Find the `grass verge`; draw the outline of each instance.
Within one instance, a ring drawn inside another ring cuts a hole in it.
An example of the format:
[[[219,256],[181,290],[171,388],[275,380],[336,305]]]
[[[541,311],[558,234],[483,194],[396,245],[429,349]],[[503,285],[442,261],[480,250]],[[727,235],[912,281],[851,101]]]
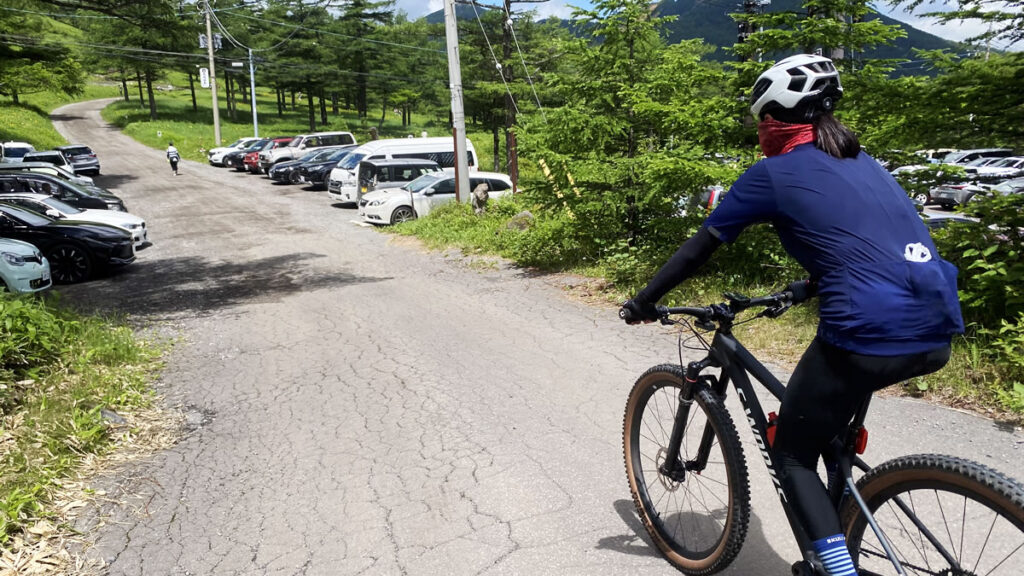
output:
[[[83,93],[77,96],[68,96],[64,94],[44,93],[22,95],[19,104],[14,104],[8,97],[0,97],[0,141],[21,141],[30,143],[38,150],[45,150],[69,143],[53,128],[49,118],[50,112],[59,107],[72,102],[117,96],[118,92],[116,86],[89,84],[85,88]]]
[[[31,558],[19,552],[38,550],[40,542],[69,530],[65,523],[67,489],[76,476],[90,461],[109,452],[117,442],[136,441],[143,426],[138,415],[153,411],[149,382],[160,365],[160,346],[138,339],[128,327],[112,320],[82,316],[60,305],[56,296],[15,296],[0,293],[0,493],[0,551],[6,564]],[[57,552],[49,556],[57,563]]]
[[[1011,370],[986,351],[986,342],[972,335],[954,338],[951,360],[945,368],[936,373],[911,380],[886,390],[885,394],[911,396],[983,414],[989,417],[1019,425],[1024,423],[1024,408],[1014,394]],[[492,203],[483,217],[476,216],[467,204],[445,206],[427,217],[384,229],[394,234],[417,237],[430,249],[460,249],[466,254],[493,254],[521,263],[524,247],[536,241],[525,232],[509,226],[509,222],[522,210],[528,208],[516,200]],[[735,334],[759,358],[788,371],[792,370],[816,333],[817,325],[817,306],[813,303],[796,307],[776,320],[763,319],[736,327]],[[693,305],[719,302],[723,293],[729,291],[753,295],[769,293],[779,287],[730,283],[720,278],[699,275],[667,295],[663,302],[668,305]],[[610,305],[630,297],[630,287],[620,287],[607,280],[612,275],[600,263],[564,270],[546,270],[553,273],[570,273],[588,277],[593,281],[579,284],[586,299],[600,301]],[[544,228],[539,219],[533,227]]]

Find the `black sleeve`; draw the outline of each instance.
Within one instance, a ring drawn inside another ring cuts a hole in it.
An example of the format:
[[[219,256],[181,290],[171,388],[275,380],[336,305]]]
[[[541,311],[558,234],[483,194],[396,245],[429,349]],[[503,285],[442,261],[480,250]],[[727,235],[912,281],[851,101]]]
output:
[[[646,287],[639,292],[634,299],[640,301],[650,303],[656,303],[666,294],[690,276],[709,259],[712,254],[722,243],[704,226],[695,235],[681,245],[677,251],[662,267]]]

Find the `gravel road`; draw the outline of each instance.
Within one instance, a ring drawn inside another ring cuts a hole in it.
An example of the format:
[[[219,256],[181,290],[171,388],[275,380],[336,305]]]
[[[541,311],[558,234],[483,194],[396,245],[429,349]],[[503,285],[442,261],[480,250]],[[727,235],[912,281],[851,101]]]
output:
[[[267,179],[185,161],[174,178],[161,151],[144,147],[103,122],[98,113],[107,100],[69,105],[53,113],[55,127],[72,142],[91,145],[103,162],[98,184],[117,190],[132,211],[147,218],[153,245],[123,272],[59,291],[80,308],[117,313],[179,337],[157,386],[169,405],[185,410],[189,431],[177,446],[103,477],[96,485],[126,498],[124,505],[107,507],[89,555],[106,561],[113,575],[402,575],[475,574],[579,575],[678,574],[651,548],[632,509],[622,461],[621,430],[626,394],[643,369],[676,356],[675,338],[659,327],[625,327],[612,307],[588,304],[566,296],[566,279],[539,276],[500,264],[424,250],[353,222],[355,210],[334,206],[324,193],[271,184]],[[871,462],[916,451],[965,455],[1024,479],[1024,433],[975,416],[907,399],[878,399],[869,418]],[[740,430],[751,472],[755,514],[746,546],[726,575],[784,575],[799,554],[748,431]]]

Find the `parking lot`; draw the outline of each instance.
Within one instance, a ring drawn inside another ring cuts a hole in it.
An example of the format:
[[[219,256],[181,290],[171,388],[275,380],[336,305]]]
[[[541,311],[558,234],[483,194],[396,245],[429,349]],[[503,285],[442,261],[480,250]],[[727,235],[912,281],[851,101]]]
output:
[[[612,306],[587,304],[566,295],[573,278],[541,276],[492,262],[481,265],[456,254],[432,253],[353,222],[356,209],[336,207],[325,194],[187,161],[173,177],[162,151],[143,147],[99,120],[99,101],[66,106],[55,113],[56,126],[71,141],[91,144],[105,163],[98,184],[115,189],[133,211],[147,218],[152,244],[131,267],[100,280],[59,288],[68,303],[86,309],[127,316],[145,332],[176,339],[157,387],[168,407],[184,412],[189,427],[176,447],[107,474],[95,482],[109,500],[83,529],[94,529],[91,556],[108,561],[111,574],[677,574],[650,546],[632,509],[622,463],[622,412],[630,386],[644,368],[676,357],[675,337],[659,327],[625,327]],[[967,456],[1024,478],[1024,434],[978,417],[907,399],[878,400],[869,419],[869,461],[926,450]],[[785,574],[798,555],[766,474],[748,449],[755,512],[745,548],[726,575]],[[740,432],[747,448],[755,449],[748,432]]]

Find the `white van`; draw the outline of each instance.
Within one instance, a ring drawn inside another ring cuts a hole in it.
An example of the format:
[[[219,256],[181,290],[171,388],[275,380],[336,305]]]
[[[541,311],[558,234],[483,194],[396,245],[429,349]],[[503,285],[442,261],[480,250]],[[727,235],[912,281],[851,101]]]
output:
[[[414,158],[432,160],[442,168],[450,168],[455,166],[454,140],[450,137],[432,137],[376,140],[362,145],[355,149],[332,170],[328,180],[328,195],[334,200],[345,203],[357,204],[361,195],[359,189],[360,176],[359,171],[362,160]],[[474,172],[478,166],[477,156],[471,141],[467,140],[467,153],[470,172]]]

